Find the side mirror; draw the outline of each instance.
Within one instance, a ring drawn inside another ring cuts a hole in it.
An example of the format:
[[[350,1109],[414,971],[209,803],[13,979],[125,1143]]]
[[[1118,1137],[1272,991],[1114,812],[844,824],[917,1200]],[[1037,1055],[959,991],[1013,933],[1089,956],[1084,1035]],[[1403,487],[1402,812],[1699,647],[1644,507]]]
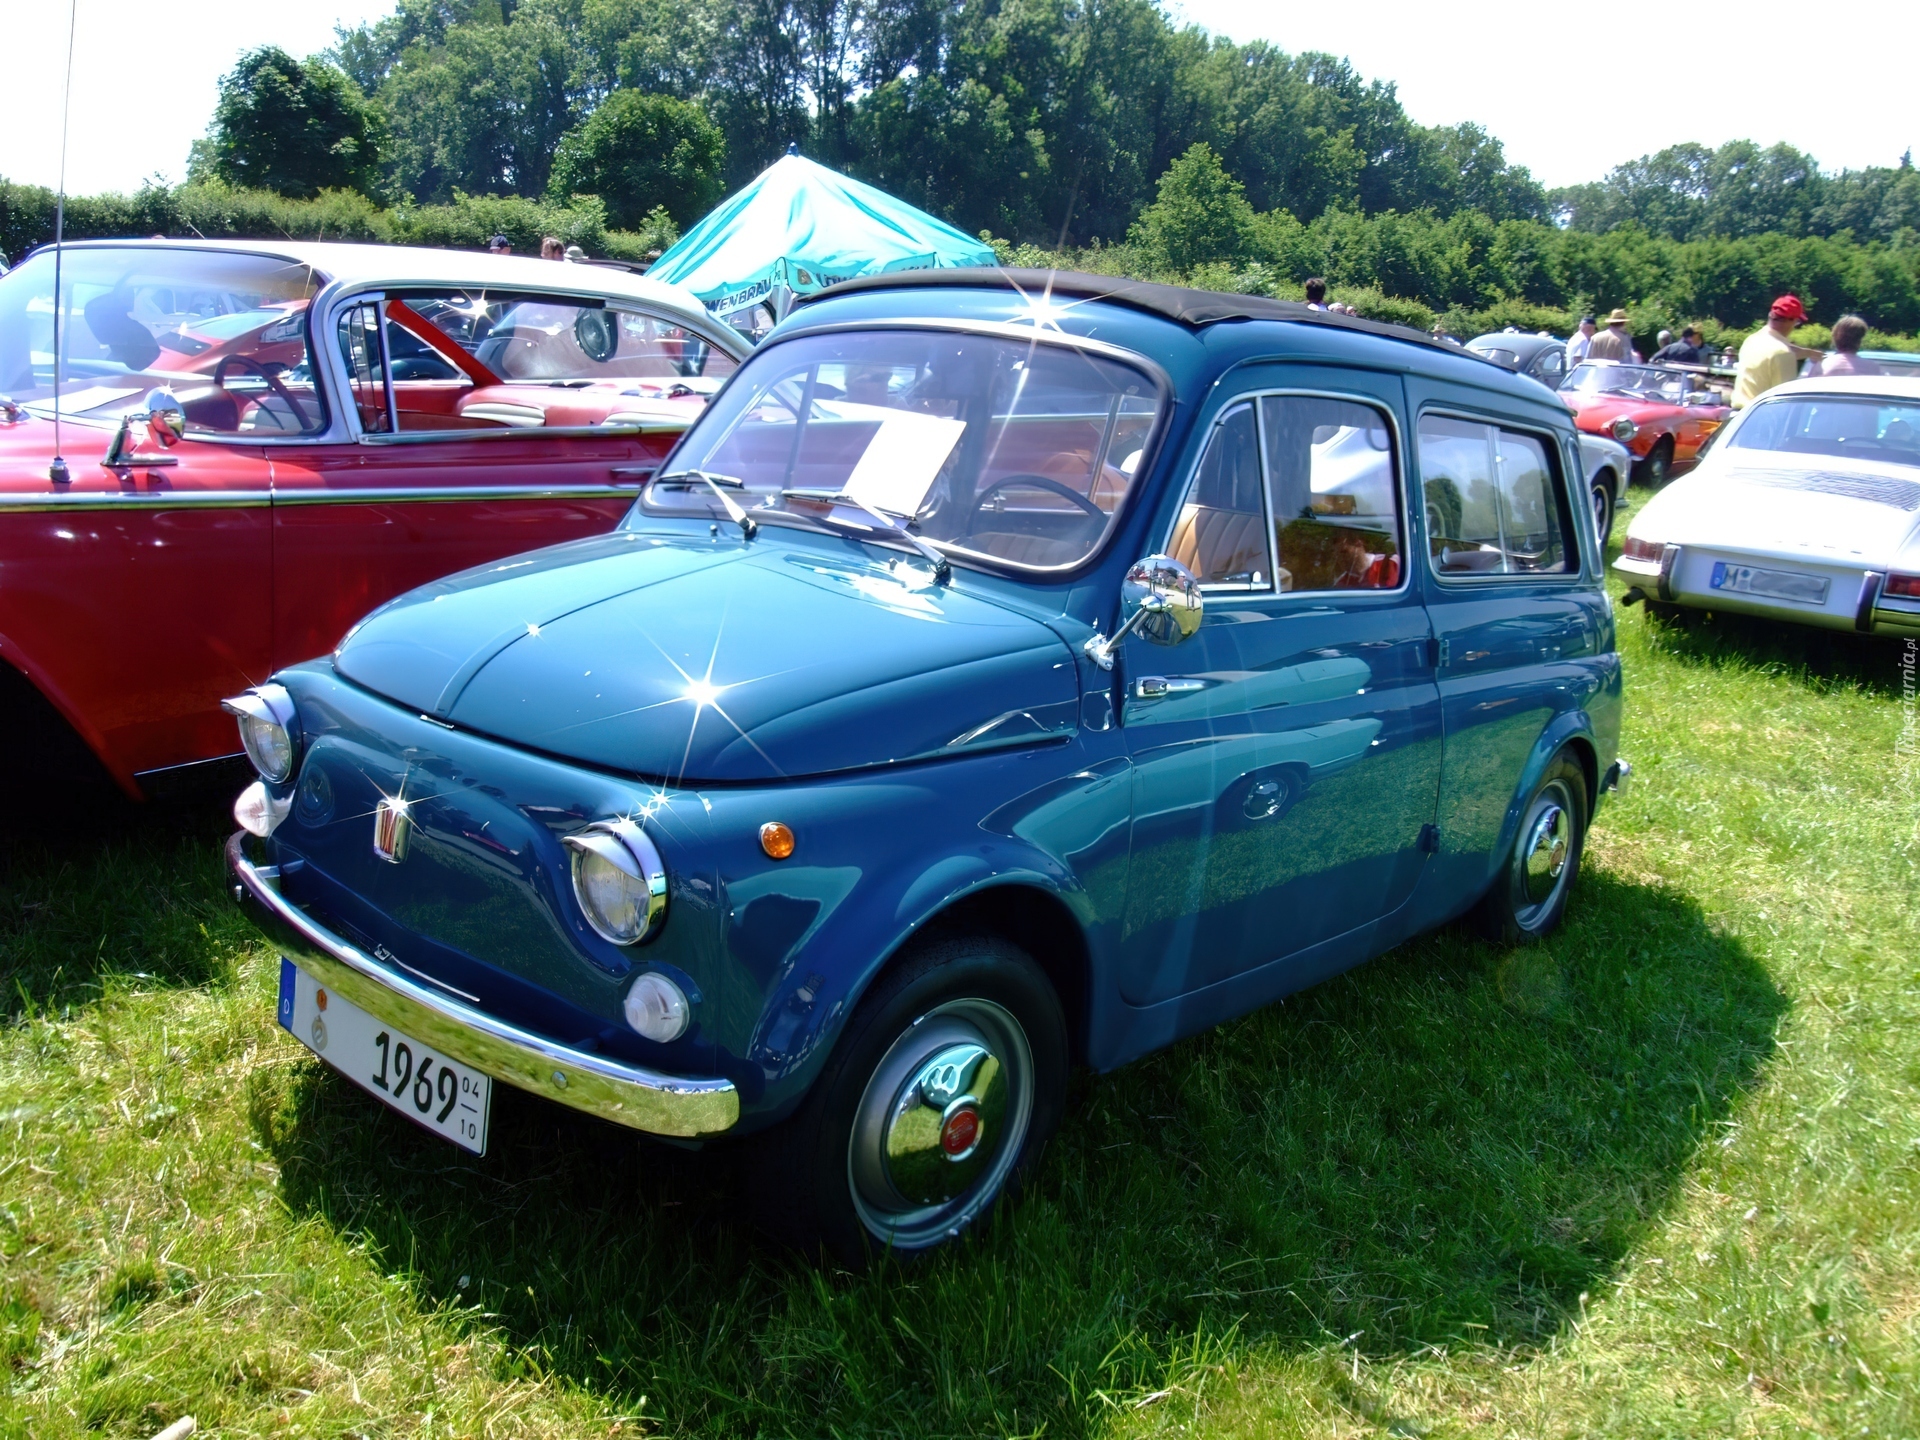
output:
[[[182,404],[169,388],[156,388],[148,393],[143,403],[150,435],[160,445],[169,448],[184,436],[186,421]]]
[[[1137,630],[1148,642],[1171,647],[1191,637],[1200,627],[1204,613],[1204,597],[1196,579],[1180,561],[1161,553],[1140,559],[1129,569],[1122,584],[1122,604],[1128,615],[1111,639],[1097,634],[1084,644],[1083,652],[1103,670],[1112,670],[1117,649],[1129,632]]]

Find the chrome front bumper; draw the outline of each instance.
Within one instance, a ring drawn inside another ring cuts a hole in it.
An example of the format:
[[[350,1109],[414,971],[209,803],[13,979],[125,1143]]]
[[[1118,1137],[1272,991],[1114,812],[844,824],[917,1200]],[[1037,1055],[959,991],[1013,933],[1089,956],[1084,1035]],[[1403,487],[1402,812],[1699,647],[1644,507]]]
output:
[[[320,982],[393,1027],[498,1080],[600,1118],[646,1132],[692,1138],[728,1130],[739,1120],[736,1086],[726,1079],[691,1079],[668,1075],[574,1049],[521,1029],[392,970],[316,921],[280,894],[277,868],[254,865],[243,852],[244,834],[236,833],[227,843],[226,856],[234,897],[272,941]]]

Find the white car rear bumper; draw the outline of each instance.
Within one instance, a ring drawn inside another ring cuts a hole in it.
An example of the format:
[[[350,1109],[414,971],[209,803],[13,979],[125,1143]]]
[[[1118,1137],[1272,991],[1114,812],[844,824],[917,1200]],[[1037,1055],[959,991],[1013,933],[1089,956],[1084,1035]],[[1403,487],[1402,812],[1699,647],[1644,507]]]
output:
[[[1745,552],[1729,547],[1669,545],[1661,561],[1620,557],[1613,568],[1640,581],[1647,598],[1674,604],[1761,616],[1825,628],[1894,635],[1920,634],[1920,602],[1881,595],[1882,571],[1797,557]]]

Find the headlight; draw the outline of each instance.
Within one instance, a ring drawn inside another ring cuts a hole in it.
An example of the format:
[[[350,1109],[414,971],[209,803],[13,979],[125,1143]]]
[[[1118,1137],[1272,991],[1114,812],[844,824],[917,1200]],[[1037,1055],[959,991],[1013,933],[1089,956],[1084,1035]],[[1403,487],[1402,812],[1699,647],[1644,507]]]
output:
[[[689,1006],[684,992],[670,980],[657,972],[645,972],[635,980],[624,1002],[625,1017],[632,1028],[644,1038],[661,1043],[673,1041],[686,1031],[689,1020]]]
[[[1616,419],[1610,427],[1612,436],[1617,440],[1623,443],[1631,442],[1639,432],[1639,426],[1630,418],[1623,416]]]
[[[267,781],[280,782],[290,778],[296,762],[299,739],[297,713],[289,692],[279,684],[265,684],[222,702],[222,708],[236,717],[243,747],[257,772]]]
[[[602,821],[563,839],[572,852],[572,877],[576,898],[590,927],[603,938],[617,945],[632,945],[652,937],[664,921],[668,900],[667,879],[662,858],[651,840],[637,824],[627,820]]]

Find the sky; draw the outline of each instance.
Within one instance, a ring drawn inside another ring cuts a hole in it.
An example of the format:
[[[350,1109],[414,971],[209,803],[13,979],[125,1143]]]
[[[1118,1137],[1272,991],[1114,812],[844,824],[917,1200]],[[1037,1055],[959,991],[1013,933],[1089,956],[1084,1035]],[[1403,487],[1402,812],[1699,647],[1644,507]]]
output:
[[[1424,125],[1475,121],[1504,143],[1508,156],[1550,187],[1598,179],[1614,165],[1678,142],[1785,141],[1811,154],[1828,170],[1895,164],[1904,150],[1920,147],[1920,108],[1912,104],[1910,61],[1920,43],[1920,5],[1911,0],[1848,0],[1822,8],[1755,0],[1745,6],[1617,5],[1530,0],[1349,0],[1330,11],[1257,0],[1171,0],[1175,16],[1238,40],[1267,39],[1287,51],[1317,50],[1348,56],[1362,76],[1392,81],[1409,113]],[[151,0],[73,0],[78,5],[66,181],[73,194],[132,189],[151,174],[181,180],[190,144],[206,130],[221,77],[244,51],[271,42],[300,57],[331,44],[336,24],[354,25],[389,11],[392,0],[174,0],[156,10]],[[9,75],[0,92],[0,177],[51,186],[58,178],[67,6],[62,0],[13,1],[5,28]],[[1820,14],[1845,22],[1834,40],[1850,49],[1851,78],[1822,60]],[[1875,55],[1889,57],[1886,70],[1874,74]]]

